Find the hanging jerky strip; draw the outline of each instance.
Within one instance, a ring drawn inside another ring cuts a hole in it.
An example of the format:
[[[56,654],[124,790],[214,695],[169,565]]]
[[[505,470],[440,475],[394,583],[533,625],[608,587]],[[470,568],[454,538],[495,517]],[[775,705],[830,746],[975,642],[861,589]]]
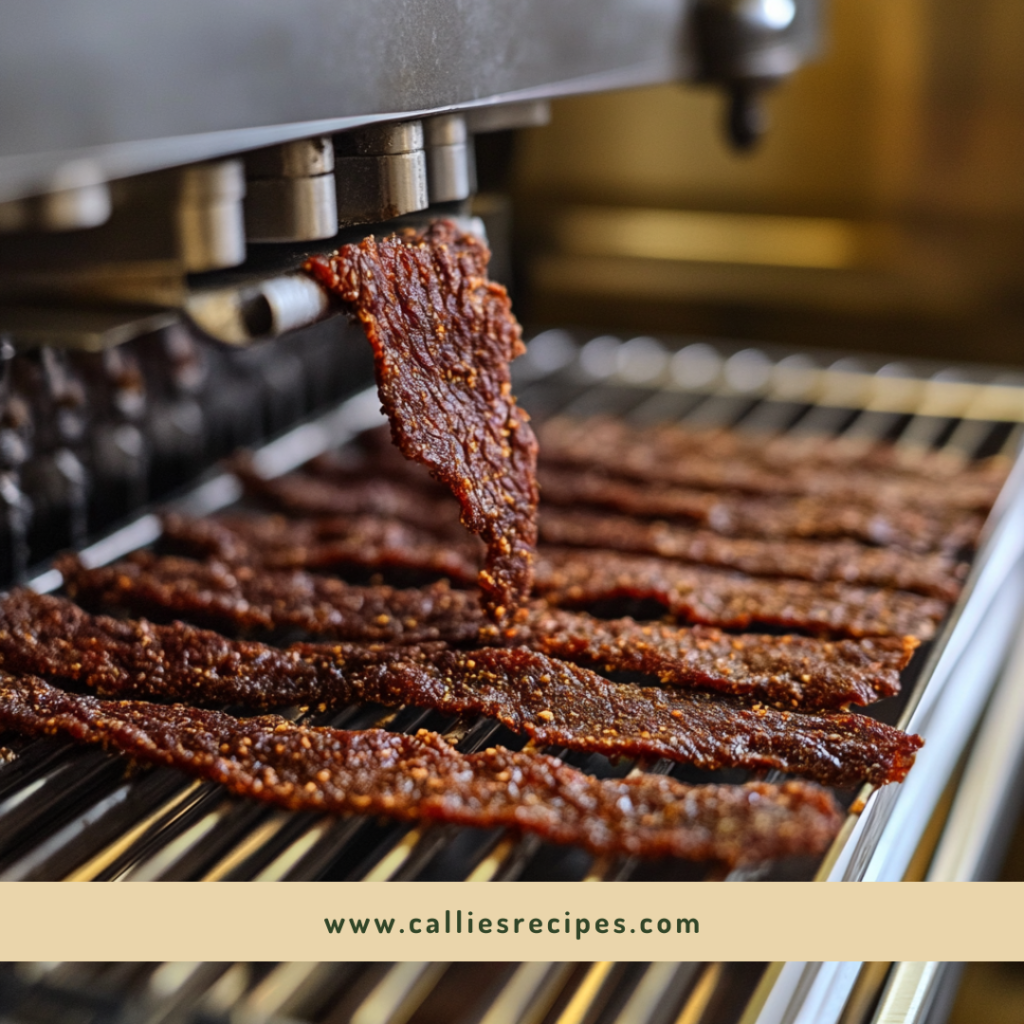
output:
[[[487,559],[478,579],[489,615],[500,623],[530,595],[538,497],[535,475],[537,447],[526,413],[517,406],[511,392],[509,362],[524,350],[505,289],[486,278],[490,253],[483,244],[448,221],[436,221],[422,233],[408,231],[377,241],[372,237],[344,247],[330,259],[313,257],[305,267],[321,284],[355,310],[374,349],[377,386],[396,443],[406,457],[422,463],[458,497],[464,525],[487,543]]]
[[[440,735],[422,731],[415,736],[372,730],[361,732],[299,726],[276,716],[242,719],[214,711],[133,701],[114,701],[69,694],[31,677],[16,678],[0,672],[0,725],[28,734],[63,735],[81,743],[99,743],[141,762],[170,766],[226,787],[229,791],[292,810],[374,814],[402,821],[440,822],[485,828],[511,827],[556,843],[578,845],[596,855],[669,856],[736,864],[821,852],[837,832],[842,817],[829,793],[806,783],[688,786],[670,778],[643,774],[623,780],[594,778],[546,755],[495,748],[468,755],[453,750]]]
[[[228,703],[263,709],[292,703],[372,701],[392,706],[410,704],[452,714],[475,712],[495,719],[536,742],[610,756],[666,757],[710,770],[725,767],[780,770],[839,786],[900,781],[912,765],[920,740],[871,719],[851,714],[796,714],[696,693],[676,693],[611,682],[590,671],[520,648],[485,648],[468,652],[452,652],[441,645],[415,646],[296,644],[286,651],[233,640],[179,623],[165,626],[90,616],[62,599],[17,593],[4,602],[0,633],[0,663],[5,669],[85,683],[105,696],[166,698],[203,704]]]
[[[658,430],[629,432],[629,428],[583,421],[578,429],[564,427],[565,419],[546,425],[541,436],[544,465],[564,465],[600,470],[614,477],[645,483],[671,484],[694,489],[736,491],[767,495],[818,495],[836,501],[851,501],[876,505],[987,511],[995,501],[1002,481],[998,475],[961,466],[960,473],[939,479],[877,460],[866,462],[841,458],[833,440],[801,462],[772,458],[758,451],[757,442],[745,444],[733,433],[682,434],[678,439]]]
[[[657,558],[593,551],[546,548],[535,578],[535,589],[553,604],[579,608],[616,598],[658,602],[674,615],[691,622],[733,629],[746,629],[752,624],[850,637],[911,635],[921,640],[930,639],[949,606],[940,600],[895,590],[855,587],[837,583],[812,583],[800,580],[753,578],[710,568],[688,566]]]
[[[954,510],[931,510],[894,505],[870,506],[818,497],[775,497],[720,494],[662,485],[643,485],[590,472],[544,468],[538,473],[545,504],[571,507],[590,506],[647,519],[679,520],[704,527],[722,535],[770,538],[834,539],[844,537],[870,544],[896,547],[919,553],[939,552],[955,556],[976,544],[984,520],[981,516]]]

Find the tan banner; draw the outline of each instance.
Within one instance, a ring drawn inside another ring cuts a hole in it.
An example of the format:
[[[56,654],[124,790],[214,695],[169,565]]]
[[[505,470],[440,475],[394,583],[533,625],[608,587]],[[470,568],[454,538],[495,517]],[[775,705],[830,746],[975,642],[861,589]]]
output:
[[[362,960],[366,961],[439,960],[1024,960],[1024,885],[1010,883],[886,884],[813,884],[611,883],[598,885],[543,883],[356,883],[195,883],[0,883],[0,899],[5,927],[0,930],[0,950],[5,960]]]

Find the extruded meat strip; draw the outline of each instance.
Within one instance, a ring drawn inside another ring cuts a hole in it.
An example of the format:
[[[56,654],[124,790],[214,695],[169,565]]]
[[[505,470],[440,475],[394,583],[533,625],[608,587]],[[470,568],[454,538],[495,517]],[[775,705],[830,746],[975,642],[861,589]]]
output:
[[[396,641],[407,643],[443,638],[452,642],[475,639],[483,620],[475,592],[452,590],[443,582],[416,589],[400,589],[384,586],[354,586],[332,578],[299,572],[269,570],[137,553],[114,565],[87,570],[74,555],[65,556],[55,561],[70,594],[147,614],[177,614],[217,628],[271,631],[290,628],[341,639],[375,642]]]
[[[879,637],[830,641],[790,635],[729,634],[708,626],[684,628],[657,623],[637,622],[630,618],[603,621],[583,613],[537,607],[514,639],[553,656],[612,672],[640,672],[666,686],[707,689],[786,706],[814,709],[835,709],[851,703],[865,705],[900,692],[900,670],[907,665],[919,642],[912,637]]]
[[[672,613],[702,624],[743,629],[754,623],[849,636],[896,636],[907,634],[923,639],[929,638],[948,607],[942,600],[887,588],[860,588],[832,582],[815,584],[795,579],[750,577],[713,568],[683,565],[667,560],[600,550],[544,548],[537,563],[536,588],[550,603],[577,606],[616,597],[648,598],[662,602]],[[171,535],[202,553],[237,562],[248,571],[284,563],[314,568],[314,553],[292,543],[292,525],[284,521],[253,520],[257,524],[251,531],[237,519],[232,526],[222,521],[171,519]],[[416,556],[431,551],[429,534],[405,550],[405,565],[428,569],[440,561],[440,556],[415,560]],[[295,528],[299,540],[309,527],[300,525]]]
[[[981,516],[960,511],[913,509],[897,505],[874,507],[814,496],[802,498],[728,495],[659,485],[641,485],[589,472],[542,468],[539,474],[545,505],[600,508],[648,519],[661,519],[701,525],[721,535],[769,538],[835,539],[845,537],[871,544],[896,547],[912,552],[957,554],[976,543],[984,521]]]
[[[959,595],[966,565],[940,554],[922,555],[896,550],[875,548],[850,541],[813,541],[724,538],[714,533],[601,513],[554,510],[544,511],[540,523],[541,537],[553,544],[653,555],[668,559],[735,570],[756,576],[786,577],[815,581],[836,581],[904,590],[952,601]],[[352,565],[408,568],[444,575],[459,582],[472,584],[481,553],[472,540],[441,540],[430,532],[395,520],[372,516],[336,516],[321,518],[288,519],[276,516],[228,515],[199,519],[170,514],[164,518],[165,536],[191,553],[239,564],[260,564],[272,569],[295,568],[322,570]]]
[[[781,770],[838,786],[903,780],[921,741],[861,715],[795,713],[692,693],[680,693],[611,682],[594,673],[519,647],[455,652],[439,644],[424,647],[353,644],[297,644],[285,651],[253,643],[238,642],[180,623],[165,626],[91,616],[64,600],[15,592],[0,605],[0,665],[7,670],[85,683],[105,696],[185,700],[193,704],[232,703],[261,709],[295,703],[367,700],[390,705],[411,704],[449,713],[475,712],[494,718],[539,743],[616,756],[665,757],[710,769],[729,767]]]
[[[641,775],[625,779],[599,780],[546,755],[495,748],[468,755],[453,750],[440,735],[423,731],[414,736],[372,730],[359,732],[301,726],[276,716],[240,719],[220,712],[136,701],[116,701],[68,694],[38,679],[0,674],[0,726],[30,734],[63,735],[81,743],[102,744],[141,762],[169,766],[224,786],[231,792],[292,810],[373,814],[403,821],[439,822],[484,828],[511,827],[556,843],[577,845],[597,855],[665,856],[736,864],[821,852],[837,832],[842,817],[829,793],[807,783],[689,786],[664,776]]]
[[[946,602],[900,591],[786,579],[751,578],[722,570],[682,565],[659,558],[567,549],[548,549],[539,564],[534,586],[552,604],[579,607],[602,601],[625,598],[657,601],[674,615],[691,622],[734,629],[747,629],[752,623],[848,637],[911,635],[922,640],[930,638],[949,607]]]
[[[539,432],[545,458],[555,462],[615,466],[624,462],[638,470],[668,463],[701,463],[710,458],[743,468],[760,467],[778,474],[826,469],[883,474],[890,480],[957,481],[977,489],[980,498],[986,489],[999,488],[1010,469],[1010,461],[1000,456],[973,462],[958,452],[901,447],[888,442],[857,438],[791,434],[767,435],[728,429],[696,428],[669,422],[639,428],[620,418],[598,416],[581,419],[561,416],[546,420]]]
[[[432,532],[454,539],[469,540],[459,522],[458,507],[450,498],[438,496],[404,481],[375,476],[352,475],[345,479],[323,477],[300,471],[267,480],[248,470],[243,461],[235,459],[233,470],[242,479],[248,495],[291,515],[328,517],[370,514],[395,518],[408,523],[428,525]]]
[[[899,692],[899,672],[908,662],[918,642],[910,637],[868,638],[857,640],[823,641],[804,637],[727,634],[709,627],[682,628],[625,619],[607,621],[538,603],[521,625],[503,631],[486,624],[478,642],[524,645],[542,653],[612,671],[640,672],[666,686],[707,689],[787,706],[814,709],[834,709],[850,703],[864,705]],[[247,666],[274,677],[284,672],[298,689],[280,696],[290,701],[314,700],[314,691],[300,688],[316,685],[296,648],[285,654],[263,645],[232,641],[181,622],[166,626],[90,615],[70,602],[17,589],[0,603],[0,663],[43,675],[58,671],[42,662],[15,659],[61,657],[65,676],[75,664],[84,672],[102,672],[114,657],[127,673],[164,678],[185,663],[184,690],[168,694],[184,698],[194,684],[208,686],[211,678],[247,672]],[[447,635],[456,641],[465,638],[465,627],[458,621]],[[118,603],[139,607],[130,591],[121,591]],[[366,649],[371,660],[385,657],[379,643]]]
[[[540,516],[540,536],[545,543],[655,555],[674,560],[738,570],[751,575],[786,577],[816,581],[834,580],[861,585],[889,587],[954,601],[960,592],[967,565],[941,553],[920,555],[902,550],[872,547],[851,540],[815,541],[724,537],[709,530],[695,530],[659,521],[651,522],[599,512],[545,509]]]
[[[377,241],[372,237],[344,247],[330,259],[313,257],[305,267],[322,285],[354,309],[374,349],[377,386],[396,443],[406,457],[422,464],[459,499],[463,524],[487,543],[487,559],[478,579],[489,615],[500,623],[527,599],[531,588],[538,494],[535,476],[537,445],[525,412],[517,406],[511,391],[509,361],[525,351],[505,288],[486,279],[489,250],[449,221],[436,221],[423,232],[408,231]]]
[[[481,546],[472,538],[442,542],[432,535],[396,520],[367,515],[295,520],[275,516],[229,515],[197,519],[172,514],[164,517],[164,538],[194,553],[232,564],[260,565],[272,570],[287,569],[327,570],[347,566],[379,568],[405,568],[439,574],[462,583],[475,584],[481,557]]]

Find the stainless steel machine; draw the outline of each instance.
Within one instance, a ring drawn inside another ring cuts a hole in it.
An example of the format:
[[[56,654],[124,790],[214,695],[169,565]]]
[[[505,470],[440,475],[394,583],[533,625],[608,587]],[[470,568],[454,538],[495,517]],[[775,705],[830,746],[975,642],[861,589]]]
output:
[[[331,316],[325,295],[298,270],[305,256],[412,216],[466,215],[475,184],[473,139],[478,134],[545,122],[552,96],[676,80],[719,85],[727,92],[728,128],[737,145],[750,145],[758,130],[757,94],[813,56],[819,42],[817,0],[605,0],[584,5],[564,0],[382,2],[207,2],[178,6],[103,0],[84,5],[58,1],[6,7],[0,15],[0,430],[0,577],[10,579],[61,547],[75,543],[193,475],[237,444],[254,442],[369,379],[359,347],[335,343],[341,322],[300,331]],[[225,349],[284,336],[284,342],[231,353]]]

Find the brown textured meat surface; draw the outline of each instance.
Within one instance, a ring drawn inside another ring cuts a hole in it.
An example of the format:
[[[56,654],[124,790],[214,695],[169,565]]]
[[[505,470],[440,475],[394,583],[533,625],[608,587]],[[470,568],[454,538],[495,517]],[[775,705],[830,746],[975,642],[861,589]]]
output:
[[[163,517],[165,539],[196,554],[230,563],[278,569],[330,570],[350,566],[377,568],[406,568],[445,576],[460,583],[475,584],[481,557],[480,546],[471,538],[441,542],[433,535],[402,522],[375,516],[335,516],[322,520],[291,520],[277,516],[231,515],[194,519],[174,514]]]
[[[865,782],[883,784],[904,779],[922,740],[860,715],[795,713],[692,692],[675,692],[612,682],[587,669],[516,647],[479,649],[467,652],[442,651],[381,665],[350,664],[346,651],[337,650],[333,664],[342,664],[346,697],[391,705],[410,704],[453,713],[473,712],[495,718],[517,733],[524,733],[537,743],[618,757],[669,758],[709,770],[727,767],[785,771],[835,786],[853,786]],[[318,654],[309,646],[297,645],[310,659]]]
[[[686,628],[624,619],[604,620],[563,609],[535,609],[523,631],[531,647],[554,656],[612,672],[639,672],[666,686],[708,689],[786,706],[819,709],[838,708],[850,703],[865,705],[900,692],[900,670],[907,665],[919,641],[909,636],[881,637],[830,641],[791,635],[730,634],[705,625]]]
[[[142,551],[114,565],[88,570],[72,555],[56,560],[69,594],[146,614],[183,615],[216,628],[271,631],[289,628],[349,640],[417,642],[442,638],[452,641],[473,639],[483,622],[475,592],[451,590],[444,582],[417,589],[349,585],[339,580],[301,572],[273,571],[172,557],[160,557]]]
[[[243,481],[248,495],[293,516],[341,517],[356,515],[374,515],[391,517],[410,524],[422,524],[433,532],[453,539],[470,540],[459,523],[458,508],[449,497],[429,493],[428,489],[405,481],[376,476],[353,476],[341,480],[322,477],[301,471],[266,480],[251,472],[237,459],[233,468]]]
[[[857,446],[830,438],[815,438],[811,444],[791,439],[804,457],[787,456],[781,443],[767,444],[763,438],[746,438],[736,431],[688,431],[680,427],[663,426],[639,429],[607,419],[572,421],[561,418],[546,423],[542,431],[543,462],[548,465],[560,464],[605,471],[609,475],[645,483],[662,483],[703,490],[726,490],[768,495],[820,495],[838,501],[851,500],[873,504],[988,511],[996,499],[1005,473],[988,464],[979,468],[955,459],[921,456],[920,467],[910,460],[900,461],[890,446],[882,443]]]
[[[322,699],[325,690],[317,665],[334,681],[329,659],[343,648],[347,665],[355,664],[361,649],[369,666],[394,661],[407,646],[388,643],[330,646],[328,661],[317,661],[322,647],[279,649],[257,643],[229,640],[219,634],[179,622],[166,625],[91,615],[63,599],[16,589],[0,603],[0,664],[25,672],[85,681],[111,695],[147,695],[146,682],[158,680],[163,695],[179,699],[213,693],[216,700],[244,700],[248,706],[268,707]],[[624,619],[607,622],[584,614],[535,605],[525,623],[499,637],[493,627],[486,628],[480,642],[511,641],[543,653],[613,671],[637,671],[666,686],[707,689],[792,707],[834,709],[849,703],[864,705],[899,691],[899,674],[917,645],[911,637],[831,641],[792,636],[737,635],[706,627],[685,629]],[[266,694],[267,704],[257,705],[239,691],[214,689],[222,680]]]
[[[957,510],[912,508],[897,504],[874,506],[816,496],[802,497],[780,497],[722,494],[664,485],[642,485],[592,472],[541,467],[539,478],[546,504],[572,507],[591,506],[646,519],[678,520],[703,526],[722,535],[781,539],[785,538],[826,539],[846,537],[865,543],[899,548],[920,553],[938,552],[954,555],[976,544],[983,522],[982,516]]]
[[[910,635],[922,640],[930,638],[949,606],[943,601],[901,591],[850,586],[837,583],[814,584],[803,580],[754,578],[721,570],[683,565],[663,559],[594,551],[548,549],[538,567],[535,583],[537,591],[553,604],[578,607],[621,598],[657,601],[679,618],[697,623],[741,630],[755,624],[850,637]]]
[[[959,594],[967,565],[941,553],[922,555],[896,549],[876,548],[850,540],[818,541],[724,537],[709,530],[694,530],[659,521],[647,522],[628,517],[596,512],[546,509],[540,517],[540,536],[547,543],[646,554],[692,563],[734,569],[754,576],[775,576],[817,581],[840,581],[853,584],[901,589],[953,602]]]
[[[952,601],[959,595],[967,565],[943,554],[920,555],[900,550],[876,548],[848,540],[826,541],[775,540],[723,537],[712,532],[596,512],[563,510],[545,509],[540,516],[540,534],[545,543],[645,554],[691,563],[734,569],[754,576],[773,576],[820,581],[835,581],[905,590]],[[409,568],[444,575],[463,584],[473,582],[480,559],[479,547],[470,539],[438,536],[428,511],[421,518],[422,527],[378,515],[342,515],[294,519],[277,516],[231,515],[195,519],[174,515],[164,517],[165,536],[193,552],[231,562],[261,563],[269,568],[335,569],[348,565]]]
[[[422,463],[459,498],[464,526],[484,538],[488,557],[478,579],[490,616],[501,622],[529,596],[536,535],[537,486],[535,476],[537,446],[525,412],[517,406],[511,392],[509,362],[524,350],[505,289],[486,278],[490,253],[483,244],[448,221],[436,221],[422,233],[409,231],[377,241],[372,237],[344,247],[331,259],[312,258],[306,266],[316,279],[355,310],[374,349],[377,385],[397,445],[408,458]]]
[[[104,695],[158,697],[202,703],[238,702],[261,708],[294,704],[315,699],[324,688],[324,676],[297,651],[283,650],[259,643],[229,639],[215,632],[179,622],[163,625],[143,620],[125,620],[92,615],[65,599],[16,589],[0,601],[0,666],[9,671],[85,683]]]
[[[0,604],[0,665],[7,670],[85,683],[105,696],[185,700],[197,704],[231,703],[261,709],[295,703],[373,701],[392,706],[410,704],[448,713],[475,712],[495,719],[540,743],[613,756],[666,757],[708,769],[727,767],[780,770],[841,786],[902,780],[921,742],[871,719],[849,714],[795,714],[692,693],[676,693],[611,682],[588,670],[519,647],[456,652],[439,645],[298,644],[284,651],[258,644],[235,641],[178,622],[167,626],[90,616],[65,600],[17,591]]]
[[[439,735],[425,732],[412,736],[374,730],[359,732],[298,726],[275,715],[243,720],[215,711],[71,695],[34,678],[0,674],[0,726],[31,734],[63,735],[82,743],[99,743],[140,761],[175,767],[192,775],[219,783],[235,793],[294,810],[371,813],[403,821],[443,822],[476,827],[512,827],[557,843],[578,845],[597,855],[620,854],[743,863],[821,852],[838,830],[841,815],[828,793],[805,783],[689,786],[661,776],[641,775],[622,780],[597,780],[549,756],[494,747],[476,754],[458,754]]]

